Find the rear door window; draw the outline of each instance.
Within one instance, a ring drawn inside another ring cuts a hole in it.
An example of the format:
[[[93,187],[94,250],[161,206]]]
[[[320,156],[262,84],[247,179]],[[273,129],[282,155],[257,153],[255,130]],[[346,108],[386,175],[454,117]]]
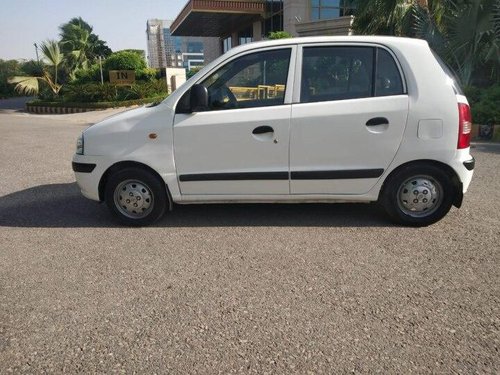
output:
[[[405,94],[402,77],[395,61],[391,54],[383,48],[373,47],[362,47],[352,46],[346,47],[330,46],[326,47],[304,47],[303,54],[301,92],[301,103],[329,101]]]
[[[301,102],[305,103],[348,99],[368,97],[372,96],[373,47],[306,47],[303,54],[301,97]]]

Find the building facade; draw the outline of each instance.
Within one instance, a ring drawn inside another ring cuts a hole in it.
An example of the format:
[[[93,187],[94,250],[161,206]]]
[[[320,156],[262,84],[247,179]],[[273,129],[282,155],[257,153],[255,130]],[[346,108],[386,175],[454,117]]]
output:
[[[157,19],[147,20],[147,27],[146,31],[147,37],[147,56],[148,66],[153,68],[157,68],[166,67],[166,58],[164,41],[163,26],[163,21]]]
[[[148,65],[153,68],[180,67],[191,69],[198,66],[201,66],[217,57],[218,45],[218,38],[213,38],[190,36],[176,36],[172,35],[171,28],[172,21],[166,20],[152,19],[147,21],[147,26],[146,30],[148,49]]]
[[[295,36],[310,36],[333,35],[348,35],[352,34],[352,29],[353,15],[355,8],[354,1],[350,0],[284,0],[284,30]]]
[[[219,55],[236,46],[254,41],[262,40],[272,31],[285,31],[294,36],[341,35],[351,35],[353,18],[354,0],[189,0],[186,5],[171,25],[172,36],[197,36],[214,37],[218,39],[217,54]]]

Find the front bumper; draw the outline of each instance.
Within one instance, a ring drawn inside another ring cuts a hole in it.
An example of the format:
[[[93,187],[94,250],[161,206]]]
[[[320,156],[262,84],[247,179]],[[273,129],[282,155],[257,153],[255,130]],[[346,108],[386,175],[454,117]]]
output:
[[[82,193],[86,198],[97,201],[100,201],[99,192],[99,183],[103,174],[109,166],[109,161],[104,160],[104,158],[100,157],[74,154],[72,162],[72,168],[75,174],[76,181]]]
[[[73,160],[72,164],[72,168],[74,172],[83,173],[90,173],[95,169],[96,165],[96,164],[89,163],[85,163],[75,162]]]

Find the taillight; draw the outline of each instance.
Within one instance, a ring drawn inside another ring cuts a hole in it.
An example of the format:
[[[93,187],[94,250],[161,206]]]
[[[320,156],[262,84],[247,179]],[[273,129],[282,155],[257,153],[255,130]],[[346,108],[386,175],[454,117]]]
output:
[[[469,105],[462,103],[458,103],[459,117],[459,126],[458,143],[457,148],[462,149],[470,147],[470,142],[472,127],[472,122],[471,113]]]

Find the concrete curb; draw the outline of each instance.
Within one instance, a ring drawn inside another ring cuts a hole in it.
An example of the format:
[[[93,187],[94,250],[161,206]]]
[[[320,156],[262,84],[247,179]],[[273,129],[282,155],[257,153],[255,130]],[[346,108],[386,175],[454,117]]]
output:
[[[80,113],[92,111],[100,111],[108,108],[86,108],[64,107],[58,107],[44,106],[30,105],[26,104],[26,111],[30,113],[43,114],[65,114]]]

